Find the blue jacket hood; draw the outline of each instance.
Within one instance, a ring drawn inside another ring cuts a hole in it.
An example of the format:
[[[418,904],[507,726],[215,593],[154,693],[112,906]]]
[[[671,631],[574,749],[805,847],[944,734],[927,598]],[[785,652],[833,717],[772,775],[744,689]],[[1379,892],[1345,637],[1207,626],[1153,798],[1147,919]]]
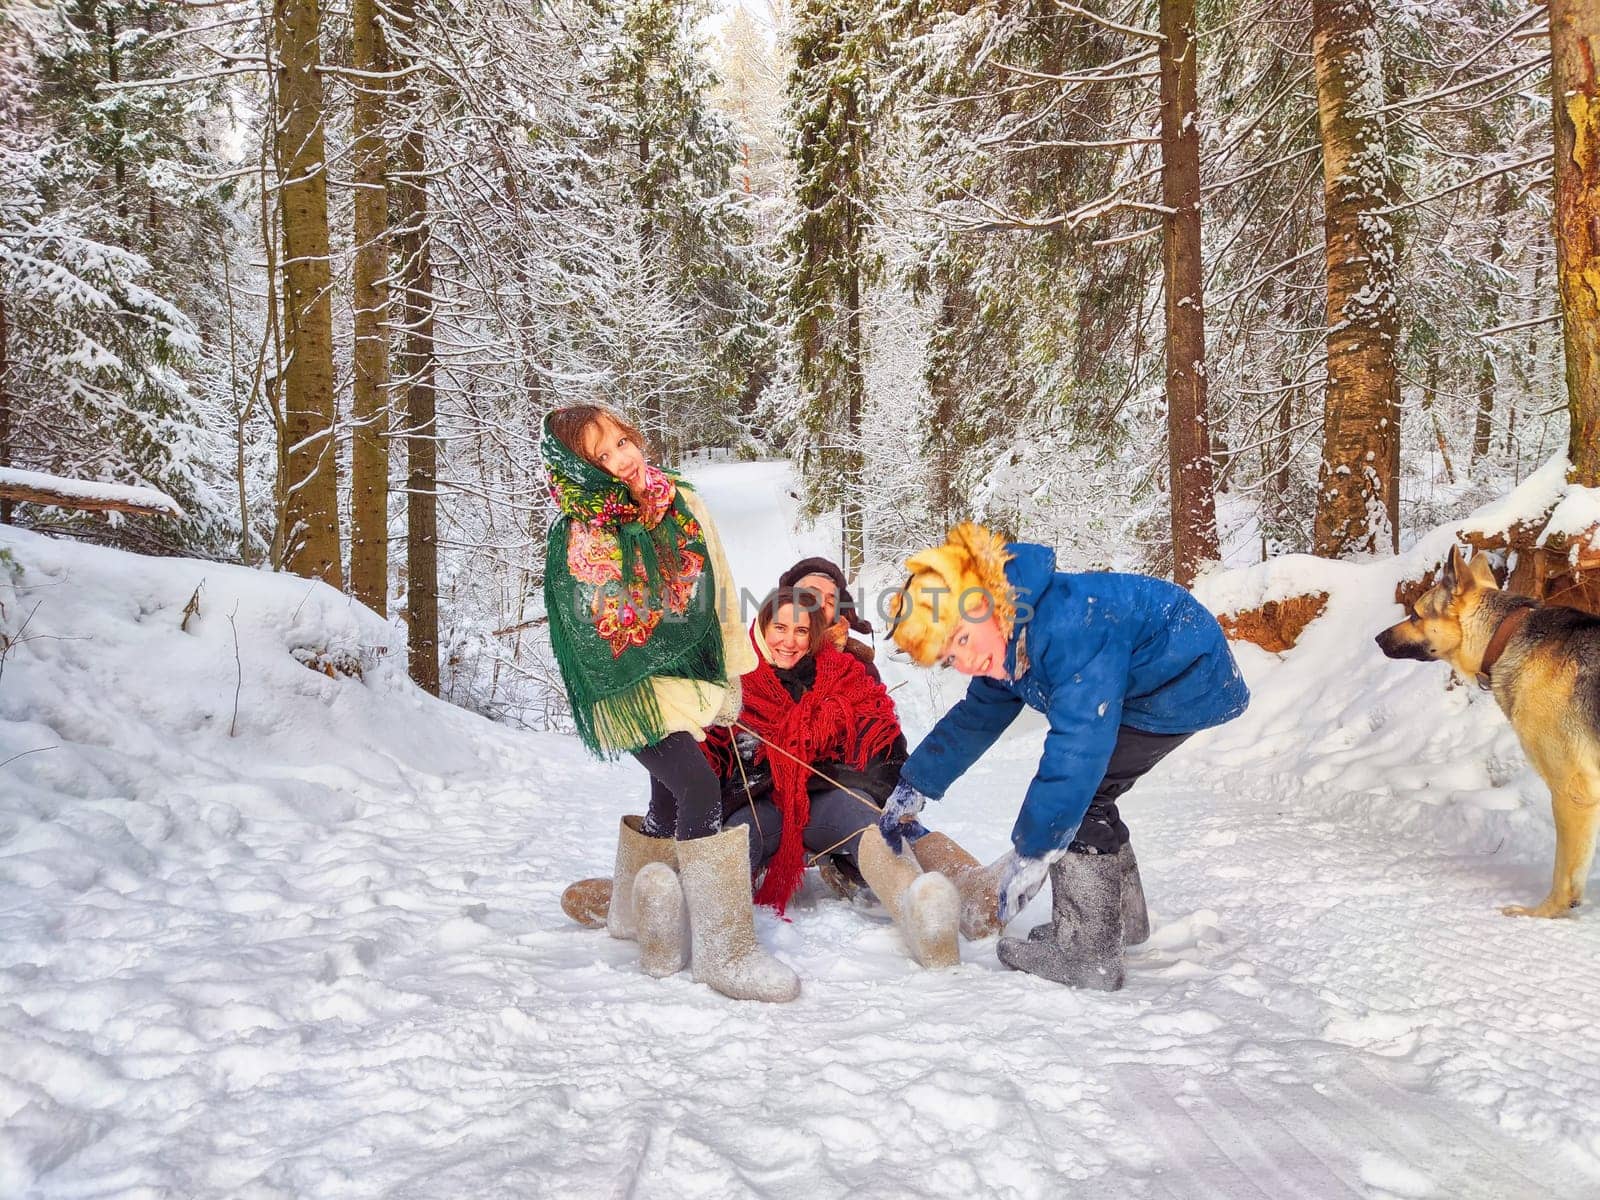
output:
[[[1056,553],[1052,548],[1032,543],[1009,543],[1006,550],[1011,556],[1005,567],[1007,580],[1013,590],[1018,616],[1010,637],[1010,643],[1013,648],[1023,628],[1036,612],[1040,599],[1053,582],[1056,572]]]

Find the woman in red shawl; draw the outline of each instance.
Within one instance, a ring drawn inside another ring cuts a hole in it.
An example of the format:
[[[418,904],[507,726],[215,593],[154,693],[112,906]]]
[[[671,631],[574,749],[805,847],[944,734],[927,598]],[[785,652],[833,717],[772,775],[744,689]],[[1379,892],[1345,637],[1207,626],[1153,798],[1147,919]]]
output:
[[[807,864],[828,854],[864,879],[897,920],[917,961],[928,967],[958,962],[957,933],[962,900],[954,884],[942,874],[924,873],[913,853],[892,853],[875,825],[883,802],[895,785],[908,749],[892,701],[882,683],[868,674],[858,658],[826,645],[815,599],[782,587],[766,598],[751,635],[761,663],[742,678],[743,708],[733,729],[712,730],[702,748],[725,785],[725,826],[748,825],[753,869],[767,868],[755,898],[782,911],[798,887]]]

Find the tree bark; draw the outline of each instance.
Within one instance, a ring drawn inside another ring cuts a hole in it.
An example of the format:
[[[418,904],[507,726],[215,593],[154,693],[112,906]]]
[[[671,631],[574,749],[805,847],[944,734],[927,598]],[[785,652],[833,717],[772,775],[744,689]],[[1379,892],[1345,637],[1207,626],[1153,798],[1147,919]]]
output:
[[[407,607],[409,672],[414,682],[434,696],[440,691],[439,654],[435,315],[426,175],[426,139],[418,123],[427,111],[419,74],[412,70],[398,93],[399,109],[411,122],[399,143],[396,168],[391,177],[401,223],[396,235],[403,303],[407,470]],[[397,27],[409,36],[415,23],[415,0],[390,0]]]
[[[1497,274],[1506,249],[1509,222],[1516,205],[1516,194],[1508,179],[1503,178],[1497,187],[1492,212],[1493,219],[1491,244],[1488,253],[1491,275],[1486,297],[1486,318],[1491,325],[1499,325],[1499,294],[1493,276]],[[1471,458],[1471,468],[1487,457],[1491,448],[1497,376],[1493,355],[1485,348],[1480,362],[1477,383],[1478,387]]]
[[[1166,391],[1174,577],[1181,586],[1191,586],[1201,564],[1219,557],[1214,492],[1214,463],[1209,433],[1205,349],[1197,77],[1198,44],[1195,40],[1195,0],[1161,0],[1159,29],[1164,39],[1160,62],[1162,175],[1164,259]]]
[[[860,232],[852,214],[846,219],[847,242],[852,248],[844,298],[846,309],[846,361],[843,374],[847,446],[844,464],[846,474],[841,510],[845,575],[853,578],[863,568],[865,556],[865,458],[862,448],[862,427],[865,402],[865,381],[863,365],[864,340],[862,321],[862,278],[858,268]]]
[[[805,441],[808,505],[823,501],[840,511],[845,572],[855,574],[864,558],[867,499],[860,425],[865,411],[862,298],[875,266],[869,241],[873,183],[867,164],[872,126],[864,38],[859,8],[831,0],[819,0],[796,9],[793,45],[796,65],[790,76],[797,195],[802,217],[788,239],[797,260],[787,285],[794,308],[793,335],[801,349],[799,371]]]
[[[1316,507],[1314,551],[1324,558],[1399,548],[1399,391],[1396,358],[1395,246],[1392,224],[1383,211],[1392,193],[1381,109],[1384,95],[1374,0],[1313,0],[1313,45],[1323,159],[1327,280],[1327,365],[1322,458]]]
[[[1569,482],[1590,487],[1600,486],[1600,76],[1600,8],[1591,0],[1550,0],[1555,158],[1555,222],[1569,414]]]
[[[386,317],[388,307],[386,157],[383,129],[388,83],[383,79],[357,78],[354,82],[352,125],[353,220],[355,244],[352,284],[354,343],[352,404],[350,591],[359,601],[385,616],[388,576],[389,420],[388,396],[389,376]],[[352,64],[358,72],[378,74],[387,69],[376,0],[351,0]]]
[[[1474,466],[1487,457],[1490,450],[1495,396],[1495,370],[1492,356],[1486,350],[1482,355],[1478,376],[1478,391],[1475,415],[1471,462]]]
[[[117,134],[117,144],[112,159],[116,207],[118,218],[117,239],[122,248],[132,251],[134,247],[129,243],[127,225],[129,211],[126,161],[124,155],[123,118],[121,110],[112,107],[108,121]],[[107,81],[114,86],[121,82],[119,53],[119,35],[114,12],[106,11],[105,18]]]
[[[324,129],[324,96],[320,75],[319,0],[274,0],[272,28],[278,65],[276,80],[276,153],[280,190],[279,201],[283,234],[283,314],[285,365],[281,383],[286,467],[284,507],[286,528],[285,563],[292,572],[342,587],[336,459],[331,285]]]

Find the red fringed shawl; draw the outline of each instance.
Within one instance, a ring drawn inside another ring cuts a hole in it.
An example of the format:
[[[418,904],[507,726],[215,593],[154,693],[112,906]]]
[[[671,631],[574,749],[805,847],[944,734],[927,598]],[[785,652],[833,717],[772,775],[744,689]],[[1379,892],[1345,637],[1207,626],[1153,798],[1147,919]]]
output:
[[[773,777],[773,799],[782,819],[781,841],[755,899],[782,912],[798,887],[806,865],[802,832],[809,819],[808,764],[843,763],[855,771],[864,771],[871,760],[889,750],[901,732],[893,702],[884,686],[870,677],[855,656],[824,646],[816,654],[816,684],[797,701],[790,696],[763,655],[756,669],[742,677],[743,701],[739,722],[788,754],[758,747],[755,761],[769,766]],[[737,753],[732,744],[733,730],[717,727],[709,730],[702,749],[720,778],[738,778]],[[872,814],[863,806],[863,825],[872,820]]]

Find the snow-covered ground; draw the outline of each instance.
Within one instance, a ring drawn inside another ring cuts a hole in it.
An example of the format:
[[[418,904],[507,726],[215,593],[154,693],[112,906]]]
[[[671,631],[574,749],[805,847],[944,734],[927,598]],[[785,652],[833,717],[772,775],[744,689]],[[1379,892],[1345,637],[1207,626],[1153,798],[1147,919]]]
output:
[[[1390,593],[1401,562],[1330,566],[1301,560],[1208,580],[1208,600],[1311,581],[1332,591],[1329,609],[1287,656],[1239,650],[1256,702],[1243,720],[1191,743],[1127,802],[1156,921],[1119,994],[1079,994],[1000,968],[991,942],[965,946],[961,968],[932,974],[911,965],[885,915],[807,892],[787,922],[758,913],[759,934],[805,981],[793,1006],[735,1005],[680,977],[658,982],[637,972],[633,947],[566,922],[556,901],[567,880],[609,868],[616,818],[643,803],[639,769],[590,763],[570,738],[512,732],[420,695],[407,681],[396,630],[320,584],[212,564],[144,559],[0,530],[0,801],[0,1197],[1102,1197],[1593,1197],[1600,1194],[1600,920],[1508,920],[1497,905],[1542,896],[1553,850],[1547,797],[1487,694],[1448,685],[1445,667],[1382,660],[1370,637],[1399,616]],[[799,554],[833,549],[825,530],[792,531],[784,472],[769,465],[718,465],[696,472],[723,528],[740,582],[757,591]],[[928,816],[985,860],[1001,852],[1042,735],[1027,719]],[[886,666],[913,737],[924,730],[956,681]],[[306,660],[359,665],[360,677],[307,669]],[[198,584],[201,612],[179,629]]]

